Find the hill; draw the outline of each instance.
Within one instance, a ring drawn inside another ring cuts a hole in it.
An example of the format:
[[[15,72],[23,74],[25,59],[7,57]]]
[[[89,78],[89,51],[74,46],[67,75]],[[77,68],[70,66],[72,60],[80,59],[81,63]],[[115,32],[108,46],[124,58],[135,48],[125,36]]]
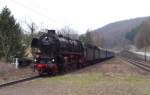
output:
[[[93,30],[93,33],[100,36],[97,36],[100,38],[98,39],[103,39],[104,41],[103,47],[112,48],[119,48],[119,49],[124,47],[127,45],[125,44],[130,44],[131,42],[125,37],[128,32],[128,35],[130,35],[130,32],[134,29],[141,25],[144,21],[148,20],[150,17],[140,17],[142,18],[137,18],[133,19],[125,20],[112,23],[109,24],[104,26],[104,27]]]

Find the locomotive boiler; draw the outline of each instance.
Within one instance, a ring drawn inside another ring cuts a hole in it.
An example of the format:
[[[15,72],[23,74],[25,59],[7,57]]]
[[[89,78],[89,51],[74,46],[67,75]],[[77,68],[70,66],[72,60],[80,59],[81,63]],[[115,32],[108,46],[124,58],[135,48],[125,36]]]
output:
[[[63,71],[71,68],[73,69],[78,67],[83,63],[84,59],[83,55],[84,53],[84,49],[82,44],[81,41],[72,39],[68,38],[70,37],[65,37],[61,35],[57,35],[55,32],[55,30],[49,30],[48,33],[46,33],[42,35],[38,38],[33,38],[31,45],[31,47],[36,48],[40,51],[36,53],[35,60],[35,64],[34,66],[37,71],[41,74],[46,73],[52,74],[56,74],[58,72],[63,72]]]

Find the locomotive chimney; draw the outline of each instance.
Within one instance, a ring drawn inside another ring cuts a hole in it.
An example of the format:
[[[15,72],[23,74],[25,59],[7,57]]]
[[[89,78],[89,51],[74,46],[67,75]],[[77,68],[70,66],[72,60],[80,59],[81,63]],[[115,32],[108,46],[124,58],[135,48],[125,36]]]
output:
[[[56,34],[55,30],[48,30],[48,35],[55,35]]]

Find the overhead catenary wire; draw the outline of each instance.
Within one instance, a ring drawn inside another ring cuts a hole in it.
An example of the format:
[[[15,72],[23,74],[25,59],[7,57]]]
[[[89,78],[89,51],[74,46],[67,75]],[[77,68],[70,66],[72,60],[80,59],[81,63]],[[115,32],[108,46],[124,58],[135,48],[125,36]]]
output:
[[[15,0],[10,0],[11,2],[20,6],[21,7],[25,8],[25,9],[35,13],[35,14],[39,15],[43,17],[43,19],[50,21],[51,23],[55,23],[58,22],[54,20],[49,17],[41,12],[38,11],[22,3]]]

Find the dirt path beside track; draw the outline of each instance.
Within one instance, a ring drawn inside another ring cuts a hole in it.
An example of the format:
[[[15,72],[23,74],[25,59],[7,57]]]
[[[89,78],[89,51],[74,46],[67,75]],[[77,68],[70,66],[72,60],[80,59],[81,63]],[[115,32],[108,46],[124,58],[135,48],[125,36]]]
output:
[[[114,58],[109,60],[108,60],[85,68],[74,72],[59,76],[42,78],[30,81],[4,88],[0,89],[0,95],[150,95],[150,89],[149,91],[150,85],[150,77],[149,73],[145,72],[142,70],[118,58]]]
[[[15,80],[16,80],[28,77],[35,75],[37,74],[34,72],[33,73],[33,69],[30,67],[29,66],[21,69],[17,69],[16,70],[15,65],[7,63],[0,62],[0,84]]]
[[[103,62],[87,67],[78,71],[74,72],[74,74],[79,73],[95,73],[110,74],[108,73],[117,74],[134,74],[132,75],[137,74],[146,75],[150,73],[144,71],[140,69],[135,66],[134,66],[131,64],[119,58],[112,58],[114,59],[107,60]]]

